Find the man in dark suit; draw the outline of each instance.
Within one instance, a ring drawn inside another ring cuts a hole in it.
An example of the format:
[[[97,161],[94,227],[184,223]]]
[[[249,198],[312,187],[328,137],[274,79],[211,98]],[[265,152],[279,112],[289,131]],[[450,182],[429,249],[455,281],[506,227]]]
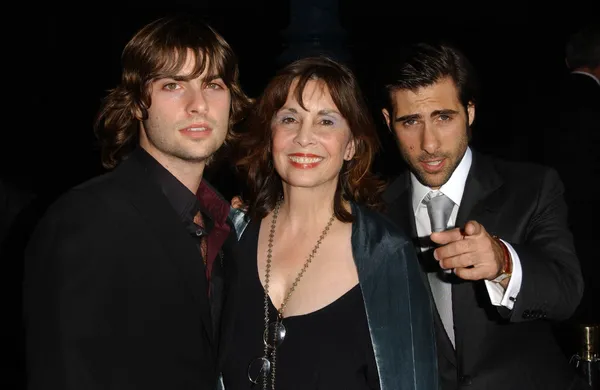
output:
[[[122,55],[122,83],[111,91],[103,103],[96,122],[96,132],[101,144],[103,164],[112,171],[78,186],[64,194],[51,206],[38,225],[27,249],[24,288],[24,312],[26,324],[28,377],[28,389],[90,390],[95,389],[210,389],[216,387],[221,308],[224,304],[230,247],[238,240],[230,206],[202,177],[206,165],[225,140],[233,123],[241,118],[249,102],[239,86],[237,62],[231,48],[218,33],[203,23],[184,16],[157,20],[142,28],[127,44]]]
[[[15,389],[24,389],[24,353],[23,336],[21,287],[23,272],[23,251],[32,229],[35,226],[38,197],[33,191],[21,186],[10,180],[0,176],[0,261],[4,272],[11,277],[2,284],[2,306],[4,310],[4,334],[3,343],[5,350],[10,358],[6,371],[7,375],[6,379],[7,383],[11,383]]]
[[[440,374],[444,390],[463,388],[487,390],[571,389],[583,385],[553,339],[549,321],[567,319],[580,301],[583,286],[581,273],[566,220],[567,214],[561,181],[554,170],[540,166],[507,162],[482,155],[469,148],[471,126],[475,118],[475,87],[470,63],[458,50],[446,45],[418,44],[408,50],[403,61],[395,64],[385,84],[388,104],[382,111],[387,123],[396,136],[401,153],[410,170],[392,181],[385,195],[389,215],[415,237],[415,241],[422,251],[422,266],[437,309],[436,328]]]
[[[569,220],[574,237],[575,246],[580,260],[585,282],[584,298],[571,321],[590,324],[600,324],[600,307],[596,301],[600,293],[600,268],[596,252],[596,231],[589,227],[600,218],[597,196],[595,191],[589,191],[585,188],[588,183],[596,182],[600,177],[600,160],[598,150],[600,143],[600,122],[597,117],[600,111],[600,28],[597,24],[581,29],[570,36],[565,47],[565,62],[568,72],[555,89],[556,94],[550,94],[548,107],[552,107],[545,139],[545,163],[556,168],[565,184],[565,194],[569,210]]]

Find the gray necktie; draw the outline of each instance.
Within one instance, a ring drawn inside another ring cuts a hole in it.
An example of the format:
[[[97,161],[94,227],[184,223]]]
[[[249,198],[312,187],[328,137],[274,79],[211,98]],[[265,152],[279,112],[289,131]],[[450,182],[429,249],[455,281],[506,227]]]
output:
[[[453,346],[455,345],[453,324],[452,297],[451,284],[445,281],[443,269],[441,269],[437,272],[432,272],[428,273],[428,277],[436,306],[441,319],[447,334]],[[433,233],[446,230],[448,222],[454,206],[454,202],[443,193],[430,191],[423,201],[427,207]]]

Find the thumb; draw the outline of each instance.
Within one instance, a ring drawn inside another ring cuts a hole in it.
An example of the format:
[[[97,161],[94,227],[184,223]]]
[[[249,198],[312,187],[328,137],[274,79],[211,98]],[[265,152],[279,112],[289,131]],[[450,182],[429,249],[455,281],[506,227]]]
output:
[[[481,233],[482,229],[482,225],[479,223],[475,221],[469,221],[465,224],[464,231],[465,235],[468,236],[472,236]]]

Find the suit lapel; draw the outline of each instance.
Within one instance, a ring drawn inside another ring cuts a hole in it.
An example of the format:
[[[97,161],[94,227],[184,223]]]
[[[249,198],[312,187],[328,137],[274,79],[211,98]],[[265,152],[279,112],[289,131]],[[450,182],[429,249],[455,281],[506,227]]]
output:
[[[235,294],[232,289],[237,285],[236,281],[237,275],[234,251],[238,241],[234,227],[230,226],[232,230],[222,248],[223,262],[220,267],[220,282],[221,287],[217,295],[212,296],[211,303],[214,312],[216,312],[214,305],[218,305],[219,320],[213,322],[215,329],[216,340],[219,340],[218,347],[218,361],[220,365],[225,357],[225,353],[233,336]]]
[[[158,186],[150,181],[143,167],[134,159],[130,158],[122,163],[115,173],[117,178],[130,195],[133,206],[139,211],[139,215],[143,220],[148,233],[148,241],[156,241],[162,243],[168,257],[164,259],[173,263],[179,270],[186,287],[196,302],[209,340],[213,341],[213,335],[208,296],[208,287],[204,269],[198,249],[194,244],[185,228]]]
[[[490,159],[473,151],[473,159],[466,183],[455,226],[463,228],[467,221],[474,220],[480,222],[484,220],[489,220],[490,214],[497,212],[496,202],[493,195],[503,182],[501,178],[496,171]],[[469,343],[469,336],[461,333],[461,329],[467,328],[460,323],[467,321],[472,321],[471,315],[464,303],[472,301],[478,284],[459,281],[452,285],[452,303],[455,326],[456,349],[461,351],[463,343]]]
[[[473,151],[473,158],[471,168],[467,177],[466,183],[456,221],[456,225],[461,227],[475,216],[495,209],[494,204],[489,202],[487,198],[502,185],[502,180],[494,168],[490,159]],[[487,202],[482,202],[485,198]]]
[[[243,239],[248,240],[258,240],[260,222],[255,222],[247,233],[245,230],[249,223],[249,219],[245,217],[245,222],[241,224],[237,221],[231,218],[232,214],[230,212],[230,221],[235,230],[235,234],[230,234],[228,240],[225,264],[226,262],[225,270],[226,274],[225,279],[225,286],[223,308],[221,320],[221,328],[218,359],[218,365],[221,366],[230,352],[231,342],[233,339],[234,329],[236,324],[235,319],[237,300],[242,284],[240,279],[248,276],[239,272],[240,265],[238,259],[246,258],[245,254],[239,254],[240,248],[245,246],[238,243]],[[242,232],[246,235],[242,238]]]

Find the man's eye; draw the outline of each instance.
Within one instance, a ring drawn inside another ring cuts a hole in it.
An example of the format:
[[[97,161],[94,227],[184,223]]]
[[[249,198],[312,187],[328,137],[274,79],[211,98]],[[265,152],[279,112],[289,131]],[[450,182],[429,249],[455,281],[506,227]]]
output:
[[[163,88],[167,90],[175,90],[179,88],[179,85],[176,83],[168,83],[164,85]]]
[[[412,126],[417,124],[417,121],[414,119],[409,119],[405,121],[402,123],[406,126]]]
[[[443,114],[439,116],[439,119],[443,121],[447,121],[451,119],[452,118],[448,115]]]
[[[219,89],[223,89],[223,88],[219,83],[213,82],[211,82],[207,84],[207,88],[216,90]]]

